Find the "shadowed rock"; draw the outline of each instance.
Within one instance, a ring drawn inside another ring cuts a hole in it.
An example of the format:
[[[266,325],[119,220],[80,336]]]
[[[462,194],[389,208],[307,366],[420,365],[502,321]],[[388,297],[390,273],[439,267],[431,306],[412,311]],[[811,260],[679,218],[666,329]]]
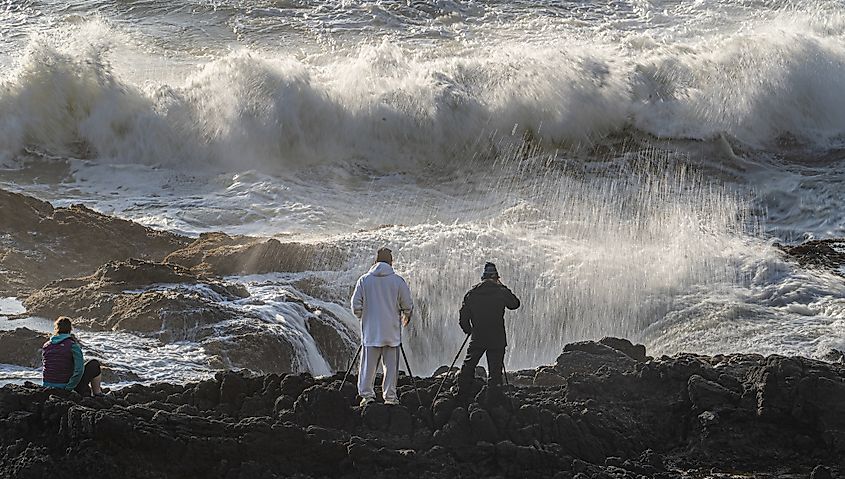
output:
[[[710,410],[716,408],[723,408],[728,407],[738,402],[740,398],[740,394],[730,390],[715,382],[705,379],[698,375],[692,375],[688,382],[688,391],[690,399],[694,406],[702,410]]]
[[[616,350],[624,354],[637,361],[642,362],[646,361],[648,358],[646,355],[646,350],[645,346],[640,344],[635,345],[626,339],[610,337],[604,337],[599,342]]]
[[[36,477],[60,466],[68,475],[183,478],[372,476],[444,478],[465,477],[644,477],[665,479],[723,472],[747,477],[768,476],[787,470],[799,477],[836,477],[844,471],[845,370],[841,366],[802,358],[750,355],[717,356],[683,355],[637,362],[633,370],[606,367],[612,357],[601,343],[577,343],[566,350],[578,354],[584,364],[592,357],[594,373],[572,373],[563,387],[488,388],[476,378],[476,398],[458,400],[447,393],[431,401],[441,378],[418,378],[423,406],[419,406],[408,377],[399,380],[401,406],[388,406],[378,403],[358,408],[352,383],[338,391],[340,377],[314,378],[306,374],[254,376],[243,372],[224,372],[209,380],[187,385],[162,384],[129,386],[102,398],[81,398],[70,391],[49,391],[33,386],[0,387],[0,474],[4,477]]]
[[[284,373],[304,369],[307,365],[299,364],[294,348],[281,325],[266,323],[260,320],[236,320],[216,325],[213,330],[201,330],[201,344],[207,353],[221,359],[224,368],[246,368],[256,372],[267,373]]]
[[[13,331],[0,331],[0,363],[5,364],[11,364],[29,367],[40,367],[42,359],[41,356],[41,347],[49,338],[48,334],[35,331],[25,328],[18,328]]]
[[[561,376],[565,378],[573,374],[591,374],[603,367],[622,372],[634,372],[637,361],[627,354],[606,344],[589,341],[580,342],[567,344],[562,353],[556,360],[555,371]]]

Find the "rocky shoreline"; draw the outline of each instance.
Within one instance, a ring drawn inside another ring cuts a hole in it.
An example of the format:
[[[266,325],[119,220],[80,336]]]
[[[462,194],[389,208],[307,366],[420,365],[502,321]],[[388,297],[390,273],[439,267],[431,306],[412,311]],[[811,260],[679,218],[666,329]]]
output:
[[[450,478],[458,477],[653,478],[710,477],[837,477],[845,472],[845,366],[802,358],[740,354],[709,357],[689,354],[649,359],[643,349],[623,340],[608,338],[602,341],[568,344],[553,366],[511,373],[508,387],[489,389],[477,378],[474,398],[461,402],[448,391],[454,377],[447,376],[445,392],[433,398],[443,376],[417,379],[419,397],[410,377],[400,377],[400,406],[372,405],[358,407],[354,376],[340,388],[342,374],[318,379],[307,374],[259,375],[229,371],[200,383],[135,385],[111,392],[106,398],[82,398],[73,392],[45,390],[33,384],[4,386],[0,391],[0,477],[45,478],[58,469],[68,476],[144,478],[411,477]]]
[[[244,285],[223,281],[222,276],[297,272],[341,267],[347,256],[340,248],[326,244],[283,243],[273,238],[235,237],[220,233],[203,234],[194,239],[152,229],[136,223],[103,215],[80,205],[60,209],[30,196],[0,190],[0,277],[0,296],[19,296],[29,315],[51,318],[69,315],[78,329],[86,331],[119,331],[156,339],[162,344],[188,339],[198,342],[211,360],[210,369],[246,368],[259,373],[282,373],[304,369],[290,335],[281,334],[281,326],[231,308],[232,301],[248,300],[250,295]],[[321,310],[294,293],[280,291],[274,301],[287,303],[305,318],[305,328],[330,369],[341,369],[356,346],[356,332],[329,311]],[[0,345],[0,358],[7,357],[7,363],[30,367],[32,362],[29,353],[18,358],[8,342]],[[305,289],[320,292],[320,284]]]
[[[45,316],[70,315],[81,330],[126,332],[166,343],[188,339],[197,343],[215,360],[216,378],[189,384],[134,384],[111,392],[106,398],[83,398],[72,392],[46,390],[31,383],[0,387],[0,477],[40,478],[50,475],[150,478],[396,477],[551,477],[562,478],[835,477],[845,474],[845,369],[840,352],[827,362],[804,358],[742,354],[709,356],[686,354],[652,359],[642,346],[614,338],[565,345],[555,364],[509,374],[510,385],[489,390],[479,378],[473,398],[460,402],[448,390],[454,379],[444,367],[428,378],[400,378],[401,406],[357,405],[354,374],[340,389],[341,375],[318,378],[295,373],[292,345],[268,323],[231,308],[232,303],[253,300],[244,285],[227,282],[223,276],[343,268],[349,255],[334,245],[286,243],[274,239],[238,237],[213,232],[193,239],[154,230],[77,206],[58,208],[30,197],[0,190],[0,296],[19,296],[30,314]],[[354,332],[335,315],[283,290],[272,301],[285,303],[305,317],[305,328],[332,371],[343,370],[355,347]],[[784,255],[804,267],[845,276],[845,240],[824,240],[780,247]],[[44,334],[23,328],[0,332],[0,362],[35,368]],[[106,357],[105,380],[144,381],[129,371],[111,371]],[[446,391],[433,398],[445,374]],[[310,291],[324,291],[318,283]]]
[[[79,329],[93,331],[119,331],[152,338],[164,344],[187,339],[200,343],[214,370],[246,368],[259,373],[284,373],[303,369],[302,359],[294,351],[302,347],[273,324],[232,308],[232,302],[251,299],[245,286],[225,282],[224,276],[344,270],[350,254],[335,244],[283,242],[273,238],[230,236],[223,233],[206,233],[194,238],[158,231],[133,222],[104,215],[80,205],[58,208],[32,197],[0,189],[0,259],[0,296],[20,297],[29,314],[52,318],[61,315],[70,316]],[[347,295],[339,294],[315,277],[306,277],[295,284],[302,295],[280,290],[273,303],[285,303],[304,317],[304,329],[332,371],[341,370],[356,347],[356,331],[329,310],[310,304],[305,294],[332,303],[345,303]],[[845,240],[820,240],[796,246],[777,245],[785,256],[803,266],[845,276]],[[28,358],[13,363],[29,367]],[[9,346],[0,345],[0,358]]]

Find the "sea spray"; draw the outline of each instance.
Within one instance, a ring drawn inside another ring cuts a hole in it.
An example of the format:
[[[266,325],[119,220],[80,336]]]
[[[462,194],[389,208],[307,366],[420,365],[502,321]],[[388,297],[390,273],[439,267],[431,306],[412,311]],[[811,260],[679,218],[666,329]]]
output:
[[[425,370],[432,370],[443,363],[444,352],[460,345],[462,334],[456,323],[463,294],[479,280],[481,266],[488,260],[496,263],[504,281],[522,298],[522,308],[506,314],[509,339],[508,367],[513,368],[552,362],[565,342],[611,335],[643,340],[642,331],[673,309],[673,298],[684,290],[745,282],[742,264],[755,230],[754,222],[745,216],[744,201],[729,192],[710,186],[693,172],[646,159],[636,160],[626,179],[617,174],[607,178],[574,178],[563,169],[527,182],[500,170],[480,180],[479,210],[462,212],[463,217],[451,224],[395,226],[357,235],[360,262],[372,261],[368,254],[381,242],[396,248],[396,269],[408,277],[417,305],[417,318],[410,330],[410,346]]]

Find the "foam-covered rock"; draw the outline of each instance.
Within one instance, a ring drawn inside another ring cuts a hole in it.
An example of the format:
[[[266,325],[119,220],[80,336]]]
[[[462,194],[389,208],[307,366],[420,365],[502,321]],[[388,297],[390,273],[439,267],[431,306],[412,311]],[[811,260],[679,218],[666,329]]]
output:
[[[62,315],[72,317],[75,327],[96,331],[123,331],[155,338],[165,343],[183,340],[198,341],[206,352],[215,358],[217,366],[223,368],[247,368],[258,373],[280,373],[303,370],[309,366],[298,357],[290,333],[283,324],[271,323],[232,307],[229,303],[246,298],[250,295],[243,286],[199,276],[183,266],[132,259],[107,263],[88,276],[55,281],[27,297],[24,302],[29,313],[50,318]],[[290,292],[278,297],[295,305],[306,317],[306,327],[332,369],[344,368],[355,347],[356,334],[329,311],[321,311]]]

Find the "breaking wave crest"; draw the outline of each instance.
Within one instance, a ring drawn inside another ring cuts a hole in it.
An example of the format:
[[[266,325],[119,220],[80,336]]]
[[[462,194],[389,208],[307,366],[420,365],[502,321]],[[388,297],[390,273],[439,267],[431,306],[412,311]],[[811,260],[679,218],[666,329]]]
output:
[[[473,51],[429,58],[389,42],[361,46],[354,55],[329,58],[298,57],[240,50],[202,64],[180,84],[151,81],[137,85],[121,74],[102,34],[95,43],[71,42],[68,48],[47,37],[34,38],[15,70],[6,76],[0,96],[0,151],[7,159],[26,147],[69,156],[98,158],[127,163],[222,165],[227,168],[280,167],[349,161],[382,171],[404,170],[415,165],[444,164],[462,158],[494,155],[505,144],[527,140],[549,151],[593,146],[608,135],[636,131],[658,138],[708,140],[723,137],[753,149],[776,150],[784,145],[824,149],[840,147],[845,131],[845,49],[836,37],[771,26],[693,46],[640,46],[631,51],[609,45],[531,48],[510,44],[484,53]]]

